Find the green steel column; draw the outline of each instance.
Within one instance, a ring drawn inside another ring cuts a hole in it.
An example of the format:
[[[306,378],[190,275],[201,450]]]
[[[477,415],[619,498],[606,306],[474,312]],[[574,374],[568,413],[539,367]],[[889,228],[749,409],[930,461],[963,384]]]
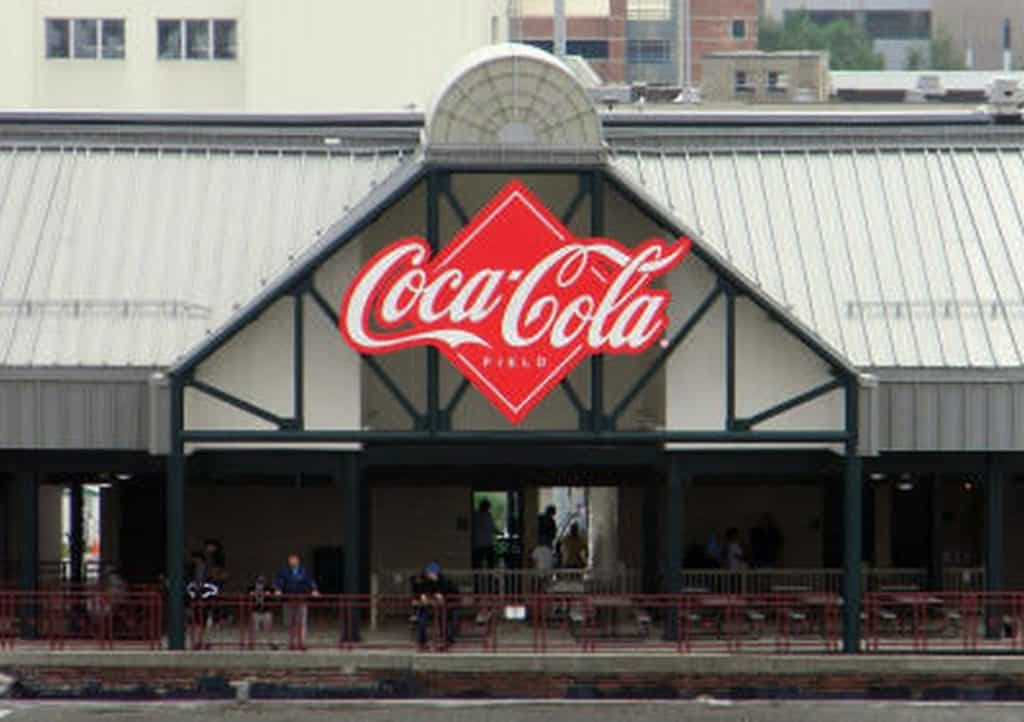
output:
[[[682,460],[678,454],[672,454],[669,458],[668,486],[665,513],[665,536],[664,545],[665,561],[662,587],[665,594],[677,594],[681,592],[682,584],[682,554],[685,512],[684,507],[684,491],[689,479],[684,470]],[[666,619],[664,634],[666,640],[671,641],[677,639],[677,620],[674,613],[669,612]]]
[[[84,581],[83,566],[85,542],[84,527],[84,505],[83,488],[80,482],[75,481],[70,485],[69,524],[69,547],[70,569],[69,579],[74,584],[80,584]]]
[[[943,529],[943,489],[944,483],[941,477],[937,476],[931,479],[929,506],[930,517],[929,548],[929,589],[941,590],[944,585],[944,569],[943,554],[944,550]]]
[[[181,436],[183,420],[183,387],[179,378],[172,376],[170,384],[170,445],[167,464],[166,507],[167,580],[168,584],[167,599],[167,625],[168,649],[181,650],[185,648],[184,570],[185,564],[185,456]]]
[[[364,505],[362,500],[364,493],[359,455],[355,453],[346,453],[341,457],[339,470],[340,482],[342,487],[343,547],[344,562],[343,593],[348,594],[365,594],[362,583],[363,548],[363,515]],[[348,628],[348,637],[351,642],[359,639],[359,615],[354,613],[345,621],[351,624]]]
[[[848,653],[858,653],[860,646],[860,617],[863,590],[862,583],[862,570],[863,540],[862,536],[863,508],[862,459],[856,455],[856,449],[851,443],[848,447],[844,467],[844,553],[843,596],[844,600],[843,613],[843,652]]]
[[[843,652],[849,654],[859,653],[861,634],[861,613],[864,593],[862,577],[863,545],[863,462],[858,453],[859,407],[859,379],[851,374],[845,380],[845,427],[848,437],[845,446],[843,497],[843,612]]]
[[[1005,471],[998,457],[989,457],[988,470],[985,486],[986,500],[985,550],[985,590],[990,591],[998,591],[1004,589],[1004,548],[1005,526],[1004,499]]]
[[[38,530],[39,526],[38,501],[38,484],[35,474],[27,472],[18,473],[18,483],[21,500],[21,541],[20,587],[22,591],[35,591],[38,586],[38,570],[39,566],[38,551]]]

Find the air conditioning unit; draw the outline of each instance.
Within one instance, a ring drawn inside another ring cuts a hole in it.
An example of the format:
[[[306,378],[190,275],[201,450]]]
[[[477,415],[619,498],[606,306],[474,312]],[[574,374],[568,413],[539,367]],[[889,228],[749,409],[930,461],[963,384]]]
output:
[[[925,74],[918,77],[914,88],[907,91],[906,98],[906,102],[925,102],[940,99],[946,95],[946,91],[943,86],[941,76],[937,74]]]
[[[1017,79],[1008,77],[994,78],[987,88],[990,112],[995,116],[1006,117],[1013,116],[1020,117],[1020,108],[1024,100],[1024,93]]]

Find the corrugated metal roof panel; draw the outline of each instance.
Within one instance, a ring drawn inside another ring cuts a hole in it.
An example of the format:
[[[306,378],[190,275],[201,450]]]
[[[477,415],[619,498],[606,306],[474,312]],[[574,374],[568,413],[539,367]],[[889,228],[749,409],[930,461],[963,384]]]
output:
[[[1024,154],[1018,148],[958,147],[933,148],[734,151],[656,148],[619,153],[613,160],[759,285],[850,360],[861,367],[1009,367],[1024,364],[1024,211],[1019,200],[1024,192]]]
[[[223,321],[316,240],[320,234],[403,161],[403,150],[317,152],[69,146],[63,148],[12,147],[0,150],[0,365],[11,366],[163,366]]]

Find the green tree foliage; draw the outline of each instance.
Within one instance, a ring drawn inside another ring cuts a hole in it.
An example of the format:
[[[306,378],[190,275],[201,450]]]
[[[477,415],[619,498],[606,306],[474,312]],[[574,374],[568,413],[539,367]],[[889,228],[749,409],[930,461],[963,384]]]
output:
[[[933,33],[930,43],[930,68],[936,70],[962,70],[966,67],[962,54],[957,51],[953,44],[952,37],[948,31],[941,27],[937,27]]]
[[[905,65],[905,69],[909,71],[920,70],[925,67],[925,60],[923,54],[919,48],[912,48],[908,51]]]
[[[881,70],[885,64],[882,56],[873,52],[872,41],[863,29],[845,20],[836,20],[826,24],[815,23],[806,12],[787,13],[784,23],[780,23],[768,18],[762,18],[759,24],[759,49],[766,51],[795,50],[827,50],[830,55],[830,67],[834,70]]]

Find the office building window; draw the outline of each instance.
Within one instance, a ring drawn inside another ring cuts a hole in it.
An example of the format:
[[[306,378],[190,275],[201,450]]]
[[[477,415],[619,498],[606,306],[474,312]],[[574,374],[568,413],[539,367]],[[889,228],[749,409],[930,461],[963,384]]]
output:
[[[627,45],[627,58],[629,63],[667,63],[671,61],[671,45],[669,41],[660,39],[645,39],[641,40],[630,40]]]
[[[104,19],[90,18],[58,19],[50,18],[45,20],[46,58],[105,59],[123,59],[125,55],[125,21],[121,19]]]
[[[587,59],[598,60],[608,60],[608,40],[573,40],[569,39],[566,44],[566,51],[568,55],[577,55]],[[546,39],[530,40],[521,41],[527,44],[549,52],[553,52],[553,41]]]
[[[748,83],[748,75],[746,71],[736,71],[734,75],[734,89],[736,93],[751,93],[753,90]]]
[[[738,40],[746,39],[747,35],[747,28],[746,21],[742,19],[733,19],[731,26],[731,30],[732,38]]]
[[[157,23],[158,59],[188,59],[192,60],[233,59],[237,58],[237,22],[232,19],[159,19]]]
[[[70,42],[70,36],[69,21],[65,19],[47,19],[45,23],[46,57],[51,58],[65,58],[69,57]]]

